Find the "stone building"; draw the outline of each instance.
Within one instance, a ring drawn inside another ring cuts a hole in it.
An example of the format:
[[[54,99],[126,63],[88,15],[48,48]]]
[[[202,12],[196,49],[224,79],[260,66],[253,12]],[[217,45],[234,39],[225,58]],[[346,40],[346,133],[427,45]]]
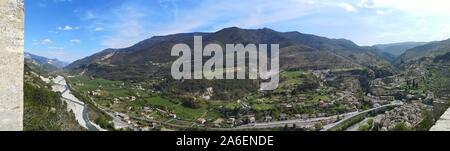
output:
[[[23,129],[23,84],[24,58],[23,54],[24,36],[24,4],[23,0],[0,0],[0,74],[0,131],[19,131]]]

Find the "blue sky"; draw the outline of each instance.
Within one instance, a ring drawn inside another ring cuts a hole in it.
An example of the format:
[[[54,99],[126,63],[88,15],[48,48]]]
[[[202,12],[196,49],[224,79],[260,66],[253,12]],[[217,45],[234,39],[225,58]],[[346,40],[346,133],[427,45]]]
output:
[[[243,28],[260,28],[267,27],[279,31],[296,31],[334,38],[345,38],[351,40],[360,45],[367,45],[408,41],[432,41],[450,38],[450,2],[446,0],[309,0],[226,0],[220,1],[212,0],[59,0],[25,0],[25,51],[39,55],[71,62],[107,48],[120,48],[127,47],[155,35],[162,35],[187,32],[213,32],[226,27],[235,26]]]

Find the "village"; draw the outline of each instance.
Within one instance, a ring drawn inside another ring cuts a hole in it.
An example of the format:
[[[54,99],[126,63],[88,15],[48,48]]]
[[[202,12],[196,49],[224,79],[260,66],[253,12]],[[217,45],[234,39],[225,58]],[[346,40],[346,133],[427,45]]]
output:
[[[312,70],[282,74],[281,90],[277,91],[268,99],[265,93],[252,94],[232,102],[224,102],[211,99],[215,93],[213,87],[209,87],[196,97],[206,103],[197,108],[191,108],[162,97],[160,92],[153,87],[156,83],[148,83],[100,82],[94,83],[95,89],[86,92],[88,96],[113,116],[115,129],[127,129],[140,131],[157,130],[200,129],[247,129],[258,128],[258,123],[263,128],[291,127],[304,130],[319,130],[326,126],[337,122],[359,112],[372,109],[383,108],[397,101],[405,103],[405,105],[391,109],[378,111],[375,115],[368,116],[368,118],[374,118],[379,130],[391,130],[400,123],[404,123],[409,127],[415,127],[423,118],[423,110],[430,110],[431,106],[423,103],[435,99],[431,91],[420,92],[422,82],[418,78],[401,75],[395,75],[370,81],[368,88],[363,88],[357,76],[349,72],[328,70]],[[286,84],[282,82],[292,80],[289,78],[307,80],[314,79],[312,86],[305,87],[308,91],[296,92],[299,85]],[[127,89],[132,91],[134,95],[127,95],[112,97],[110,90]],[[73,84],[81,88],[91,81],[84,83],[80,81]],[[287,78],[286,74],[291,74],[295,76]]]

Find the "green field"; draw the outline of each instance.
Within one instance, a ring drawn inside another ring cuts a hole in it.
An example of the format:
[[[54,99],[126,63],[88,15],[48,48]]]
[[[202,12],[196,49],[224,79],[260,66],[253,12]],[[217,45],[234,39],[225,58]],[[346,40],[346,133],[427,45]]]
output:
[[[219,117],[221,115],[213,110],[209,111],[209,105],[205,103],[202,103],[199,108],[191,108],[183,106],[181,102],[177,101],[170,100],[163,97],[150,94],[144,90],[137,90],[132,84],[119,81],[112,81],[104,79],[97,79],[91,78],[84,76],[77,76],[75,77],[71,77],[70,80],[76,88],[82,92],[101,90],[101,96],[95,98],[94,100],[98,103],[102,105],[107,105],[112,102],[113,98],[124,97],[128,97],[137,93],[141,94],[141,97],[138,97],[135,101],[127,102],[122,102],[126,104],[120,104],[115,106],[116,109],[120,111],[127,111],[123,108],[130,106],[137,108],[147,107],[151,107],[158,108],[165,111],[176,114],[178,119],[192,121],[196,119],[201,117],[208,118],[212,120]]]
[[[132,103],[135,106],[139,106],[141,107],[146,106],[150,106],[170,111],[171,112],[176,114],[178,119],[189,120],[194,120],[203,116],[204,114],[206,118],[211,118],[211,119],[219,117],[219,114],[217,113],[212,112],[208,112],[208,105],[204,104],[203,104],[198,108],[191,108],[183,106],[182,104],[178,102],[174,102],[159,96],[154,97],[146,98],[140,101],[136,101]]]
[[[75,77],[71,77],[70,80],[77,89],[83,92],[94,91],[100,89],[100,90],[104,90],[106,96],[115,97],[125,97],[130,96],[130,92],[123,83],[122,81],[114,81],[98,78],[95,79],[84,76],[77,76]]]
[[[295,89],[297,85],[301,84],[302,80],[300,79],[305,78],[305,74],[299,71],[285,71],[280,73],[281,81],[280,79],[279,89],[290,90]]]
[[[251,108],[257,111],[266,111],[275,109],[275,105],[271,104],[254,104],[250,107],[253,107]]]

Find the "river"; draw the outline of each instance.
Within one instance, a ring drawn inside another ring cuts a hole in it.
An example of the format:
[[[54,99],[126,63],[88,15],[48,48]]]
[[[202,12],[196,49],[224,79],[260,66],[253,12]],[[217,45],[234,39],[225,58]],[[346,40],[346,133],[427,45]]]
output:
[[[100,127],[100,126],[89,120],[89,118],[87,110],[87,105],[83,102],[81,101],[72,94],[64,77],[60,76],[55,77],[57,78],[52,79],[53,82],[52,89],[55,92],[60,92],[62,100],[66,102],[67,106],[67,111],[74,113],[76,121],[83,127],[90,131],[106,131],[106,130]]]

